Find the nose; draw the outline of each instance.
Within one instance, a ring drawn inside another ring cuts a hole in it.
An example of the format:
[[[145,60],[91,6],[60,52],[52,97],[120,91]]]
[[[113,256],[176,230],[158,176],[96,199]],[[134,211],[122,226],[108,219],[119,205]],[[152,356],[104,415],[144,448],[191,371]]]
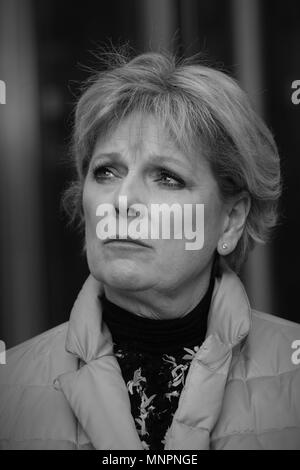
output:
[[[146,204],[146,190],[145,185],[142,178],[137,171],[133,170],[129,170],[126,176],[124,176],[121,183],[116,191],[114,195],[114,206],[117,213],[119,212],[119,200],[120,196],[126,196],[127,200],[127,208],[134,204]]]

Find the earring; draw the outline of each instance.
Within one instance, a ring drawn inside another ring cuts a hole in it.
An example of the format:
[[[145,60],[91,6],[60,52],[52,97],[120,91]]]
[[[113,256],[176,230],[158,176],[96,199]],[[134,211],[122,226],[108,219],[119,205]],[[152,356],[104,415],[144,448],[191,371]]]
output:
[[[228,248],[228,244],[227,243],[223,243],[222,245],[222,249],[225,250]]]

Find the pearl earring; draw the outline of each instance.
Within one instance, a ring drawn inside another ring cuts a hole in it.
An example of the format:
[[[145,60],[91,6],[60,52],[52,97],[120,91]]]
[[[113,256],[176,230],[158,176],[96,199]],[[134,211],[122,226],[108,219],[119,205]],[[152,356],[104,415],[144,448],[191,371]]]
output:
[[[228,244],[227,243],[223,243],[222,245],[222,249],[226,250],[228,248]]]

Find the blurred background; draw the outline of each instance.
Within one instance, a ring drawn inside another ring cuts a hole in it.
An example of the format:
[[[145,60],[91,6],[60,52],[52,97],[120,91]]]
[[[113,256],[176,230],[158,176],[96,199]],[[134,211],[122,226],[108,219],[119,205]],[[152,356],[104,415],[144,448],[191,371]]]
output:
[[[176,49],[181,55],[189,56],[201,50],[214,63],[237,78],[248,93],[256,109],[266,120],[273,132],[281,154],[284,186],[281,208],[281,222],[269,246],[255,248],[242,274],[253,307],[299,322],[298,274],[299,256],[298,235],[300,207],[300,107],[291,103],[292,82],[300,79],[300,0],[118,0],[86,0],[82,3],[66,0],[0,0],[0,79],[6,82],[6,104],[0,104],[0,261],[1,268],[0,289],[0,338],[10,347],[67,320],[75,298],[88,273],[87,263],[81,253],[81,239],[75,231],[67,227],[66,220],[60,210],[60,199],[63,190],[72,177],[71,169],[66,163],[73,120],[72,114],[80,82],[89,76],[87,68],[98,65],[92,52],[111,42],[116,46],[128,43],[138,52],[163,48]]]

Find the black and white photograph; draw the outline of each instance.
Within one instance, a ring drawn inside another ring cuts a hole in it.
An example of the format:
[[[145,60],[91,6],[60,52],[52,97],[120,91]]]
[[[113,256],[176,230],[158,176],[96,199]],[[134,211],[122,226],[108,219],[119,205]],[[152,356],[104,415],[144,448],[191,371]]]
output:
[[[300,4],[298,0],[89,0],[0,0],[0,450],[95,450],[98,464],[129,466],[165,464],[201,464],[200,450],[300,450],[300,311],[299,307],[300,173]]]

